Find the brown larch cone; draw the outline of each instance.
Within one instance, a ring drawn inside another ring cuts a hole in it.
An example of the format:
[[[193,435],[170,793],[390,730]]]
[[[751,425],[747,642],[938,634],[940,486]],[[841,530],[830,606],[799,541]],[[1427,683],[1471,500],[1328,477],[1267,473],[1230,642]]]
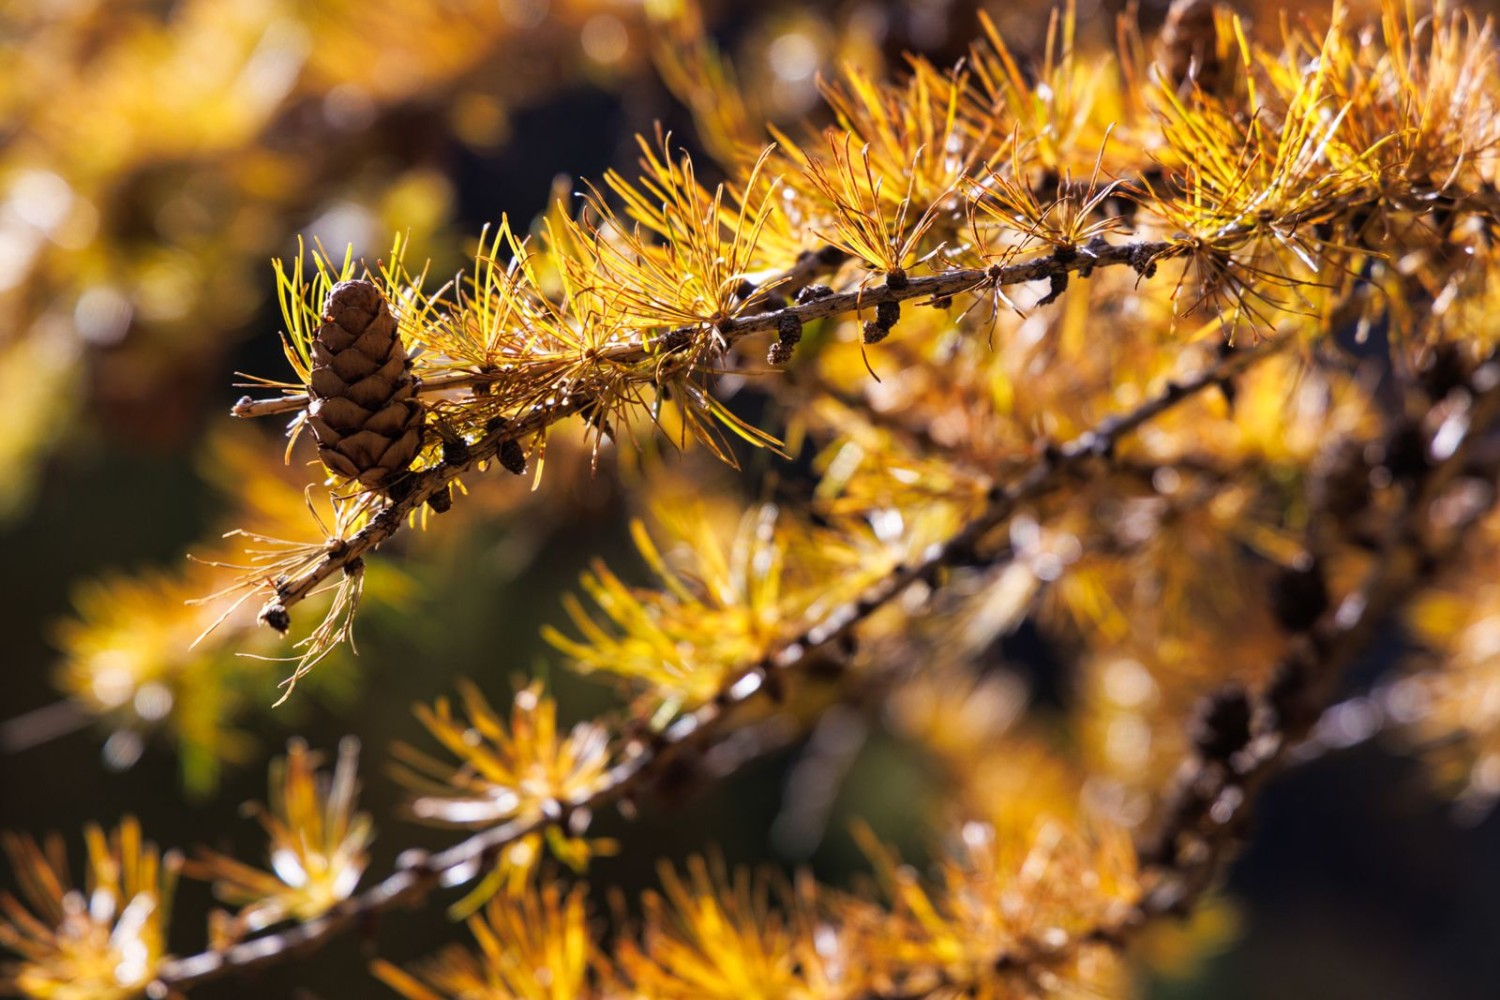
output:
[[[307,419],[327,469],[373,490],[386,486],[409,467],[422,445],[424,409],[416,398],[417,380],[409,371],[410,365],[394,319],[380,290],[368,280],[338,282],[330,291],[325,302],[322,321],[313,343]]]

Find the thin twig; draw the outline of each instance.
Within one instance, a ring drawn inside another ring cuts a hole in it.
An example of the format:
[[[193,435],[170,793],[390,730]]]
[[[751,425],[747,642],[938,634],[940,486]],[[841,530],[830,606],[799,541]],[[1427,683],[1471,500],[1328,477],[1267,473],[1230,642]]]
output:
[[[830,246],[821,250],[804,252],[793,265],[764,283],[745,300],[746,307],[762,307],[779,298],[784,300],[822,274],[835,270],[847,259],[847,255]],[[247,419],[295,413],[306,408],[309,399],[305,392],[288,391],[280,397],[257,399],[247,396],[241,398],[230,408],[233,416]],[[428,394],[456,390],[495,383],[508,377],[504,372],[470,371],[445,371],[422,377],[416,386],[419,394]],[[601,358],[617,360],[634,356],[640,349],[626,345],[601,351]],[[655,338],[670,343],[681,339],[683,334],[695,332],[697,327],[681,327]]]
[[[734,709],[766,688],[769,677],[796,671],[820,659],[825,650],[843,641],[857,626],[920,580],[934,582],[942,568],[971,559],[983,538],[1012,516],[1017,506],[1059,487],[1090,462],[1109,456],[1123,437],[1203,390],[1272,355],[1280,345],[1269,341],[1221,358],[1188,379],[1171,383],[1130,412],[1111,416],[1067,444],[1043,450],[1032,467],[1012,483],[992,488],[983,512],[943,543],[935,544],[916,561],[897,568],[858,599],[837,608],[798,637],[735,675],[714,699],[650,737],[631,742],[599,788],[558,804],[556,809],[484,830],[439,853],[409,852],[398,861],[398,870],[364,892],[343,901],[319,918],[219,950],[165,962],[149,993],[156,997],[232,973],[272,964],[303,950],[311,950],[372,915],[422,899],[435,886],[460,874],[470,877],[496,861],[505,849],[524,838],[551,828],[565,828],[573,815],[596,812],[636,793],[664,771],[684,749],[711,735]]]
[[[1175,244],[1159,241],[1115,245],[1099,243],[1070,255],[1050,256],[1019,264],[954,270],[923,278],[912,278],[895,288],[888,284],[829,295],[800,304],[736,319],[721,335],[728,344],[754,334],[777,330],[785,317],[795,317],[803,323],[891,302],[917,298],[943,298],[989,288],[1048,279],[1083,269],[1127,265],[1145,271],[1156,261],[1175,253]],[[470,445],[462,462],[445,462],[415,475],[411,488],[350,537],[336,541],[320,561],[297,576],[275,582],[273,602],[284,611],[308,597],[319,586],[395,535],[409,514],[438,493],[446,492],[451,482],[480,463],[494,459],[505,444],[533,439],[564,418],[592,409],[596,401],[591,394],[579,393],[521,415]],[[602,360],[631,363],[684,350],[701,328],[689,326],[650,338],[639,344],[607,348],[598,352]]]

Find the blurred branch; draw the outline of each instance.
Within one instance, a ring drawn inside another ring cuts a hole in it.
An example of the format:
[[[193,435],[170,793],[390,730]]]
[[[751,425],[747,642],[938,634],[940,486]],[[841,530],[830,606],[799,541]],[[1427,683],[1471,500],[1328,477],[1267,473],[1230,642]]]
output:
[[[1035,984],[1050,967],[1076,958],[1080,949],[1097,944],[1121,949],[1154,917],[1189,914],[1212,882],[1238,840],[1255,796],[1277,772],[1316,758],[1334,746],[1326,741],[1326,728],[1336,713],[1352,710],[1370,714],[1370,699],[1360,698],[1329,707],[1327,698],[1343,670],[1366,650],[1378,632],[1460,546],[1467,530],[1494,505],[1500,460],[1483,471],[1482,497],[1468,497],[1456,516],[1448,517],[1442,539],[1431,538],[1434,508],[1457,476],[1466,473],[1477,441],[1496,425],[1500,412],[1500,362],[1491,357],[1473,375],[1465,434],[1454,449],[1405,486],[1402,505],[1391,521],[1385,545],[1363,582],[1340,602],[1324,610],[1295,640],[1269,691],[1253,696],[1238,687],[1204,704],[1193,756],[1185,761],[1164,823],[1154,840],[1140,848],[1151,888],[1123,919],[1054,941],[1024,940],[995,955],[987,970],[1015,974]],[[868,992],[862,1000],[916,1000],[938,988],[967,989],[975,983],[935,969],[927,987],[917,994],[905,990]],[[1380,725],[1370,723],[1347,746],[1377,734]],[[1310,535],[1321,517],[1338,517],[1332,511],[1316,511]],[[1254,719],[1260,719],[1260,732],[1251,729]]]
[[[72,701],[63,699],[0,722],[0,754],[17,753],[84,729],[94,721],[93,717]]]
[[[1288,762],[1294,750],[1314,735],[1343,669],[1362,653],[1391,616],[1436,573],[1462,542],[1467,529],[1493,505],[1500,462],[1485,470],[1472,496],[1450,497],[1445,494],[1467,465],[1478,442],[1495,423],[1500,410],[1500,363],[1493,358],[1477,368],[1468,387],[1457,391],[1471,393],[1462,437],[1449,453],[1403,486],[1402,506],[1390,522],[1373,567],[1356,591],[1325,611],[1300,635],[1294,628],[1293,644],[1268,691],[1253,698],[1239,691],[1245,711],[1216,712],[1210,705],[1193,759],[1186,761],[1160,833],[1143,852],[1164,874],[1163,882],[1145,905],[1148,912],[1187,909],[1203,891],[1233,842],[1250,802],[1265,782]],[[1314,512],[1309,534],[1336,526],[1341,514],[1325,509]],[[1444,535],[1432,537],[1441,522],[1435,513],[1440,504],[1459,503],[1458,511],[1443,510]],[[1249,721],[1258,718],[1263,731],[1253,733]],[[1433,440],[1424,442],[1429,456],[1436,450]],[[1389,434],[1402,432],[1399,423]]]

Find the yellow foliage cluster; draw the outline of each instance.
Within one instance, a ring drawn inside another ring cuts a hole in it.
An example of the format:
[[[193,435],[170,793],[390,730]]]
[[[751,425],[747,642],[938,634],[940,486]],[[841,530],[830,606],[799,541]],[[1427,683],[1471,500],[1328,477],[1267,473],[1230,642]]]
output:
[[[271,872],[261,871],[218,852],[204,851],[193,869],[196,876],[213,880],[216,896],[240,908],[232,920],[217,919],[214,934],[218,946],[289,919],[312,920],[353,894],[368,863],[368,847],[374,833],[370,815],[354,812],[358,789],[356,778],[358,744],[350,738],[341,746],[338,761],[331,778],[320,781],[315,758],[301,742],[293,741],[285,758],[272,765],[269,810],[259,816],[269,840],[268,855]]]
[[[977,823],[965,827],[961,844],[931,882],[884,854],[878,855],[880,888],[853,894],[826,889],[803,879],[793,884],[694,858],[682,873],[668,866],[662,870],[663,891],[645,896],[640,927],[603,949],[591,933],[583,894],[528,886],[517,900],[496,899],[469,925],[481,952],[453,949],[408,972],[380,962],[376,974],[411,1000],[476,997],[523,1000],[558,997],[623,998],[783,998],[913,996],[1008,998],[1105,995],[1123,985],[1121,969],[1106,941],[1112,929],[1125,919],[1139,893],[1129,843],[1115,832],[1092,840],[1055,825],[1041,825],[1020,858],[996,851],[992,829]]]
[[[87,829],[88,876],[82,889],[71,886],[62,842],[55,838],[42,845],[30,838],[7,835],[4,846],[18,875],[26,904],[9,895],[0,898],[5,920],[0,921],[0,944],[19,955],[22,961],[6,969],[0,986],[24,996],[63,1000],[123,1000],[141,995],[165,957],[171,905],[180,859],[143,840],[139,823],[127,818],[109,835],[96,826]]]

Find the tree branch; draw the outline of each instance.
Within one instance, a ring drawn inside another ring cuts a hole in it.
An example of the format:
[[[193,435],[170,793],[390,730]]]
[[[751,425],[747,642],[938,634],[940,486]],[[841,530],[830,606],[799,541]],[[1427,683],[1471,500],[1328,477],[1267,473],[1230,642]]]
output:
[[[1147,275],[1157,262],[1179,252],[1177,245],[1166,241],[1108,244],[1100,241],[1069,254],[1057,254],[1018,264],[954,270],[936,275],[829,295],[798,304],[735,319],[720,332],[728,345],[756,333],[776,331],[787,317],[803,323],[890,303],[919,298],[940,299],[988,288],[1057,278],[1102,267],[1128,265]],[[505,445],[537,437],[562,419],[588,410],[596,403],[593,394],[579,393],[533,410],[488,433],[470,445],[463,460],[443,463],[414,475],[411,487],[349,538],[332,541],[324,558],[298,575],[271,583],[275,595],[267,606],[283,612],[305,599],[320,585],[396,534],[409,515],[477,464],[494,459]],[[651,337],[639,344],[605,348],[598,353],[603,360],[629,364],[686,350],[703,328],[691,325]],[[462,384],[454,379],[442,387]]]
[[[484,830],[439,853],[409,852],[398,859],[398,870],[364,892],[346,899],[319,918],[231,946],[164,963],[149,993],[155,998],[225,975],[275,963],[301,951],[313,949],[371,916],[420,899],[437,884],[452,880],[464,881],[496,861],[507,847],[526,837],[553,828],[565,828],[574,814],[591,814],[634,794],[662,774],[683,750],[711,736],[735,708],[763,691],[772,676],[794,672],[817,660],[872,615],[921,580],[933,582],[944,567],[970,560],[985,536],[1012,516],[1017,506],[1057,488],[1092,461],[1107,458],[1122,438],[1173,407],[1274,354],[1280,345],[1269,341],[1222,357],[1186,380],[1171,382],[1130,412],[1109,416],[1069,443],[1043,450],[1029,470],[1009,484],[992,487],[984,511],[944,543],[934,545],[917,561],[897,568],[858,599],[840,607],[792,641],[735,674],[714,699],[651,736],[629,740],[618,763],[598,789],[542,813]],[[991,556],[999,558],[1008,548],[1004,546]]]
[[[787,297],[804,287],[820,275],[836,269],[848,259],[846,254],[830,245],[818,250],[805,251],[792,266],[765,283],[746,300],[746,306],[766,306],[775,299]],[[242,418],[254,418],[299,412],[308,406],[308,395],[304,392],[289,392],[281,397],[262,399],[243,396],[231,408],[231,415]],[[507,377],[504,373],[472,371],[448,371],[422,377],[417,388],[418,393],[434,393],[491,384]],[[671,343],[694,331],[698,328],[689,326],[670,331],[657,339]],[[624,349],[612,348],[600,353],[605,358],[626,357],[613,352],[622,351],[633,353],[636,349],[627,344]]]

